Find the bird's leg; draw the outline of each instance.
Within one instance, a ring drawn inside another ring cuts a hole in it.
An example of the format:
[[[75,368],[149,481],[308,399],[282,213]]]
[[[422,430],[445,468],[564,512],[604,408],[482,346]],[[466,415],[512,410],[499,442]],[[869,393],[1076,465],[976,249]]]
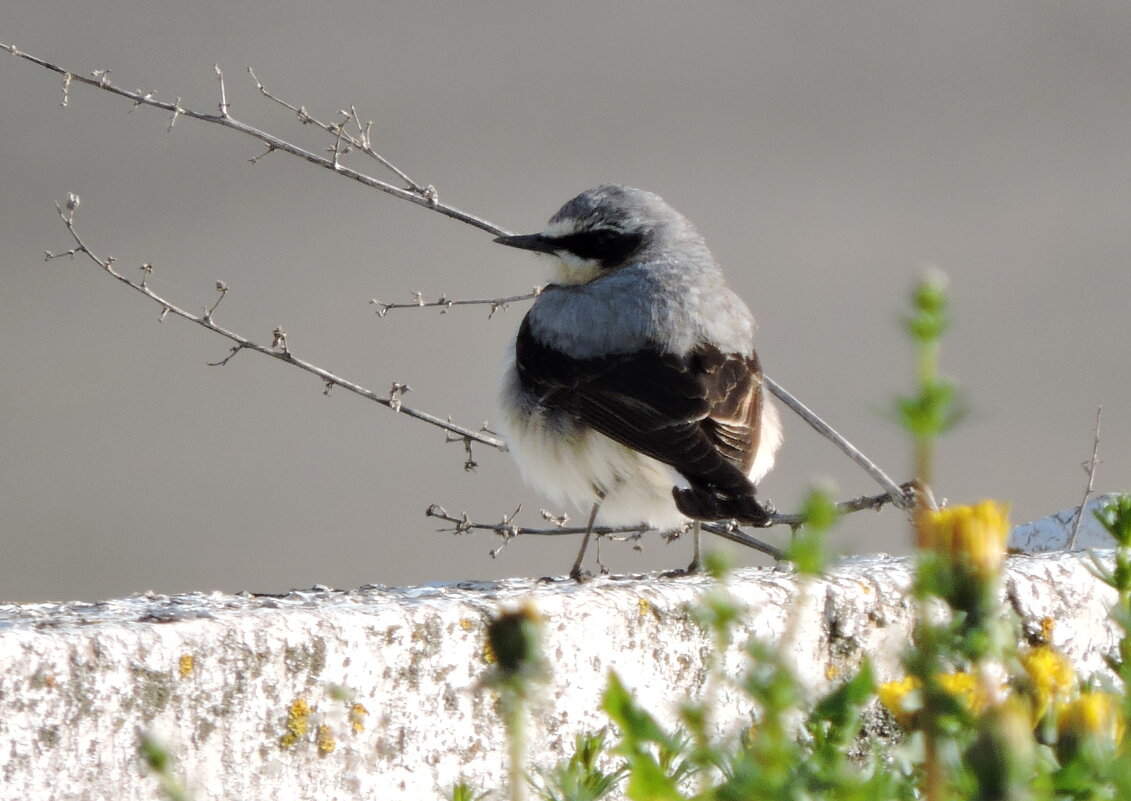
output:
[[[581,569],[584,557],[592,532],[596,516],[601,504],[601,497],[594,504],[589,516],[586,530],[580,550],[569,574],[570,578],[580,583],[584,580],[583,574]]]
[[[701,526],[700,521],[696,520],[692,522],[693,558],[686,571],[689,574],[698,574],[702,569],[700,554]]]

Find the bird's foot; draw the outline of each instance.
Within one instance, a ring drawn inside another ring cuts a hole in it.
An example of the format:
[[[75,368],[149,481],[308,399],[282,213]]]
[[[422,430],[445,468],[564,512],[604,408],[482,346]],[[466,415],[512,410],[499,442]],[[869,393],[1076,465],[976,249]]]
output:
[[[701,575],[704,573],[702,565],[699,560],[694,560],[685,568],[677,568],[663,572],[659,575],[664,578],[677,578]]]
[[[593,576],[589,571],[583,570],[580,566],[576,566],[569,572],[569,578],[579,584],[583,584],[591,580]]]

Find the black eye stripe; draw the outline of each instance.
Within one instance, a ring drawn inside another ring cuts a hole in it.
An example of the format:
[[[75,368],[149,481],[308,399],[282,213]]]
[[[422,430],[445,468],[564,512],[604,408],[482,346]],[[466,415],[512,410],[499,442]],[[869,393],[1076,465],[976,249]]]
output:
[[[556,246],[581,258],[597,261],[607,268],[620,264],[639,247],[644,238],[642,233],[619,231],[608,229],[595,229],[555,238],[554,242]]]

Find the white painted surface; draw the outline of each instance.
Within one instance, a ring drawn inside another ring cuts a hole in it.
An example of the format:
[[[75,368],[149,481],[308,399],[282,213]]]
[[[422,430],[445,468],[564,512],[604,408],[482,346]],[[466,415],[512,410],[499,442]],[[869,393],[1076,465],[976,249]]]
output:
[[[1067,549],[1078,514],[1080,521],[1073,550],[1084,550],[1090,548],[1110,549],[1115,547],[1115,541],[1094,516],[1095,511],[1105,506],[1115,498],[1116,494],[1106,494],[1091,498],[1082,511],[1076,506],[1039,520],[1017,526],[1012,530],[1008,543],[1009,547],[1025,553],[1043,553]]]
[[[644,705],[671,721],[674,704],[703,690],[709,641],[687,612],[713,585],[706,578],[601,578],[584,585],[517,581],[415,588],[293,592],[283,597],[211,595],[139,596],[98,604],[0,605],[0,797],[7,799],[154,799],[160,794],[137,757],[139,731],[152,731],[170,746],[196,799],[436,799],[461,776],[482,788],[500,788],[504,777],[504,738],[491,693],[476,686],[488,668],[482,645],[485,621],[508,604],[528,598],[545,618],[544,650],[554,675],[534,707],[531,760],[551,763],[569,749],[574,734],[606,723],[597,710],[608,671],[615,669]],[[743,632],[780,643],[814,692],[852,671],[864,653],[872,658],[882,678],[895,677],[912,621],[908,560],[875,556],[845,560],[824,579],[803,584],[784,570],[752,569],[736,573],[730,590],[748,607]],[[1103,657],[1113,653],[1118,636],[1106,613],[1113,594],[1092,575],[1086,555],[1059,553],[1009,558],[1004,591],[1029,630],[1052,626],[1052,642],[1068,654],[1084,675],[1103,670]],[[717,725],[731,729],[749,719],[740,697],[723,683],[717,695]],[[281,745],[291,704],[301,697],[311,708],[308,731],[292,748]],[[736,645],[721,662],[731,676],[741,671],[744,659]],[[349,714],[352,703],[363,704],[362,731],[353,730]],[[334,739],[334,751],[323,754],[318,747],[319,726]],[[334,697],[337,687],[348,688],[352,701]],[[185,655],[193,664],[182,676]]]

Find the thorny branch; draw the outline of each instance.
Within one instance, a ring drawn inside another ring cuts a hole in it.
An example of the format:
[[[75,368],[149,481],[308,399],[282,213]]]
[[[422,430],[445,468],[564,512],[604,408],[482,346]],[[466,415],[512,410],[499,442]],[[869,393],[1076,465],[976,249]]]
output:
[[[520,295],[490,299],[466,299],[456,300],[450,299],[443,295],[435,301],[424,301],[422,292],[413,292],[414,301],[410,303],[389,303],[381,301],[375,298],[370,300],[370,304],[377,307],[375,311],[378,316],[383,318],[390,310],[414,308],[440,308],[440,313],[445,314],[452,306],[486,305],[491,307],[487,318],[491,319],[498,310],[506,311],[510,303],[533,299],[541,293],[543,287],[535,287],[531,293]]]
[[[339,111],[339,120],[327,124],[300,107],[272,95],[249,67],[248,71],[262,96],[294,112],[301,123],[316,126],[335,138],[326,158],[238,120],[231,115],[223,72],[215,66],[219,89],[218,113],[212,114],[185,108],[179,98],[174,102],[158,100],[155,92],[128,91],[110,83],[110,70],[96,70],[89,79],[3,42],[0,47],[16,56],[63,76],[63,107],[68,104],[70,88],[76,82],[126,98],[136,107],[149,106],[170,112],[169,131],[182,116],[226,127],[261,141],[267,151],[249,160],[255,163],[275,151],[285,152],[375,189],[435,211],[498,236],[510,233],[497,225],[441,202],[434,186],[420,184],[373,149],[371,137],[372,122],[362,123],[355,108]],[[454,440],[463,442],[467,451],[466,467],[475,466],[470,449],[473,441],[506,450],[504,442],[484,427],[478,433],[402,405],[401,397],[410,387],[395,383],[388,397],[383,397],[293,356],[287,347],[285,330],[277,328],[271,347],[262,346],[217,325],[211,316],[227,291],[226,285],[217,284],[219,295],[211,307],[198,317],[168,302],[149,289],[144,280],[153,267],[144,264],[142,280],[133,283],[115,270],[112,258],[99,259],[82,243],[72,225],[78,198],[72,195],[73,202],[58,210],[77,246],[66,253],[47,254],[49,258],[85,253],[113,276],[163,306],[162,321],[171,311],[235,342],[228,357],[214,364],[223,365],[243,349],[250,349],[293,364],[324,379],[327,393],[336,385],[457,435]],[[915,505],[914,493],[898,485],[849,442],[772,379],[764,377],[766,387],[820,433],[834,443],[885,488],[884,494],[841,504],[842,512],[878,507],[890,502],[903,509]],[[490,315],[511,303],[537,296],[537,287],[533,294],[482,300],[452,300],[445,297],[426,303],[418,292],[414,303],[386,303],[373,299],[379,317],[391,310],[403,308],[440,307],[442,314],[454,305],[490,305]],[[397,186],[344,166],[341,159],[354,149],[363,153],[397,176],[406,186]],[[705,528],[780,558],[780,551],[726,525]],[[561,527],[550,530],[517,529],[507,520],[494,526],[452,519],[459,526],[514,533],[573,533]],[[776,515],[770,523],[797,526],[803,522],[798,515]]]
[[[475,431],[403,404],[400,397],[410,389],[406,384],[394,383],[388,397],[383,397],[368,389],[293,355],[287,347],[285,330],[281,326],[274,329],[272,345],[268,346],[258,344],[235,332],[218,325],[213,316],[214,311],[229,289],[222,281],[216,285],[219,296],[215,302],[198,315],[184,309],[154,292],[145,281],[154,268],[148,264],[142,266],[142,280],[132,281],[117,270],[114,257],[101,257],[88,247],[75,229],[74,218],[79,202],[78,196],[71,193],[65,206],[57,205],[57,210],[75,244],[72,249],[59,253],[45,252],[45,258],[50,259],[85,254],[111,276],[162,306],[162,320],[170,313],[195,323],[226,338],[234,343],[226,359],[210,364],[223,367],[241,350],[251,350],[293,365],[321,378],[327,387],[340,386],[349,391],[401,413],[443,429],[470,448],[470,443],[475,442],[505,450],[504,440],[485,428]]]
[[[426,509],[426,516],[439,519],[453,525],[439,530],[459,534],[478,531],[489,531],[503,538],[503,545],[491,552],[494,556],[513,538],[526,535],[550,536],[584,534],[587,528],[566,526],[567,516],[556,516],[545,510],[541,510],[542,517],[553,525],[537,529],[518,525],[513,521],[520,510],[503,516],[501,523],[481,523],[472,521],[465,511],[458,518],[439,505],[433,504]],[[703,530],[766,554],[779,561],[784,560],[786,555],[782,550],[742,531],[735,522],[702,523]],[[845,514],[866,510],[878,510],[892,501],[890,494],[885,493],[855,498],[836,504],[838,513]],[[646,526],[624,527],[598,527],[592,528],[592,533],[600,537],[634,540],[654,530]],[[795,530],[806,523],[804,515],[797,513],[784,514],[773,512],[763,528],[785,525]],[[676,530],[669,538],[674,538],[685,532]],[[902,492],[911,492],[911,487],[903,487]]]
[[[302,123],[313,125],[338,138],[333,151],[339,158],[354,149],[364,153],[398,176],[413,191],[426,198],[437,198],[435,186],[422,186],[413,180],[403,171],[374,150],[372,146],[371,134],[373,122],[368,120],[363,126],[355,108],[352,104],[349,111],[342,110],[338,112],[341,119],[335,123],[325,123],[315,118],[303,107],[296,106],[271,94],[249,66],[248,73],[255,82],[259,91],[263,96],[295,113]],[[351,123],[357,128],[356,134],[351,134],[345,127]]]
[[[363,136],[348,135],[344,129],[350,118],[356,119],[356,115],[351,115],[341,124],[330,125],[318,123],[301,109],[279,101],[263,89],[256,78],[261,94],[296,111],[301,121],[319,125],[339,138],[329,158],[298,146],[243,122],[231,116],[222,71],[215,67],[220,89],[219,113],[212,114],[185,108],[181,103],[158,100],[155,91],[145,92],[124,90],[109,81],[110,70],[97,70],[90,79],[43,59],[21,51],[16,46],[0,42],[0,48],[20,58],[57,73],[64,78],[64,104],[72,83],[79,83],[117,95],[133,102],[135,106],[149,106],[171,113],[170,130],[178,117],[188,117],[234,130],[258,140],[268,148],[267,152],[282,151],[372,188],[424,207],[498,236],[511,233],[487,221],[441,202],[434,187],[423,187],[407,179],[404,173],[374,153],[374,157],[408,184],[408,188],[403,188],[344,166],[340,160],[345,144],[367,153],[368,127]]]
[[[231,116],[222,71],[215,66],[220,88],[219,114],[209,114],[185,108],[180,104],[157,100],[155,92],[128,91],[111,84],[108,70],[95,71],[94,78],[83,77],[45,60],[23,52],[14,46],[0,43],[0,47],[21,58],[63,75],[65,96],[72,82],[77,82],[127,98],[137,106],[146,105],[172,112],[174,121],[180,115],[227,127],[259,140],[272,152],[279,149],[363,184],[469,224],[498,236],[510,233],[495,224],[440,202],[435,187],[421,185],[373,150],[370,137],[371,123],[362,125],[355,109],[340,112],[341,119],[334,123],[325,123],[315,118],[304,108],[282,100],[270,93],[249,67],[249,73],[263,96],[295,113],[302,124],[313,124],[335,137],[331,159],[319,155],[242,122]],[[902,508],[909,508],[914,500],[855,447],[772,379],[765,377],[766,387],[817,430],[840,448],[888,491],[894,504]],[[409,188],[401,188],[346,167],[339,160],[352,148],[365,153],[398,176]],[[448,307],[465,302],[442,299],[433,304],[421,303],[413,304],[385,304],[375,300],[379,316],[394,308],[433,305]],[[521,296],[465,303],[489,303],[493,310]],[[351,123],[358,131],[352,134],[348,129]]]

